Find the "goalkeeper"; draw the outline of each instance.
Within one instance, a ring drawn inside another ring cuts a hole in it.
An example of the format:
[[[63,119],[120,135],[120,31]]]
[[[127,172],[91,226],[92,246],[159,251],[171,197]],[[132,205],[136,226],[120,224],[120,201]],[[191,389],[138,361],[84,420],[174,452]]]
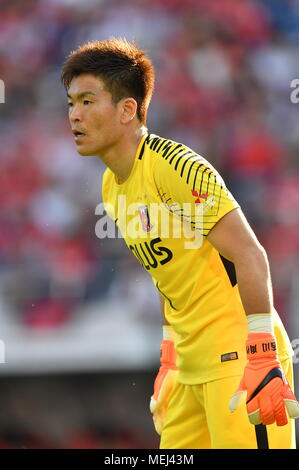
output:
[[[156,429],[161,436],[160,447],[169,449],[248,448],[295,448],[294,418],[299,417],[299,405],[293,393],[292,350],[287,334],[274,307],[271,281],[267,256],[248,223],[239,205],[227,188],[217,170],[203,157],[181,143],[152,134],[146,128],[147,111],[154,85],[154,68],[144,52],[125,40],[113,39],[85,44],[70,54],[64,64],[61,76],[69,98],[69,118],[79,155],[97,155],[107,167],[102,180],[102,192],[106,210],[118,226],[129,249],[149,273],[162,299],[163,339],[161,346],[161,366],[156,379],[150,405]],[[192,231],[176,236],[165,230],[165,220],[168,227],[187,227]],[[158,215],[152,208],[158,206],[161,210]],[[134,228],[137,216],[139,229]],[[131,210],[137,206],[137,213]],[[125,198],[126,206],[121,205]]]

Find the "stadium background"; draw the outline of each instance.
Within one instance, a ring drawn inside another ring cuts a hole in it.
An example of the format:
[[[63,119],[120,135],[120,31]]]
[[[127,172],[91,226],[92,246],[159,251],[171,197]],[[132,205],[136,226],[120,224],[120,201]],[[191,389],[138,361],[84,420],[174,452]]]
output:
[[[87,40],[101,40],[113,35],[135,39],[140,47],[147,49],[156,69],[156,88],[147,123],[151,132],[184,142],[203,155],[219,170],[237,199],[269,255],[275,294],[275,304],[283,319],[292,342],[299,338],[299,236],[299,163],[299,104],[290,103],[291,81],[299,76],[299,0],[196,0],[23,0],[0,1],[0,78],[5,82],[5,103],[0,105],[0,198],[1,212],[0,249],[0,336],[5,345],[5,364],[0,364],[0,448],[154,448],[159,444],[147,409],[153,381],[158,366],[161,332],[158,300],[150,279],[126,249],[122,240],[100,239],[95,236],[95,207],[101,200],[101,176],[105,168],[98,158],[78,156],[68,124],[66,97],[60,81],[60,67],[69,51]],[[299,366],[294,363],[295,377]]]

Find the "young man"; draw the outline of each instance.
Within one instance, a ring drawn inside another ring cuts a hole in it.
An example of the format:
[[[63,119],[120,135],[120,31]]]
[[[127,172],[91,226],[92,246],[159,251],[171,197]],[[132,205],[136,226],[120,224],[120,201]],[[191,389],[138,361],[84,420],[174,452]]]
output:
[[[161,347],[161,366],[156,379],[150,405],[156,429],[161,436],[160,447],[172,449],[201,448],[295,448],[294,420],[287,419],[299,417],[299,405],[292,391],[292,349],[286,333],[273,304],[272,289],[267,256],[247,222],[238,204],[227,189],[221,177],[208,161],[182,144],[147,132],[146,116],[154,85],[154,69],[145,53],[126,41],[114,38],[103,42],[91,42],[70,53],[63,66],[62,79],[69,98],[69,118],[79,155],[97,155],[107,166],[102,182],[104,207],[119,227],[128,247],[150,274],[162,300],[163,336]]]

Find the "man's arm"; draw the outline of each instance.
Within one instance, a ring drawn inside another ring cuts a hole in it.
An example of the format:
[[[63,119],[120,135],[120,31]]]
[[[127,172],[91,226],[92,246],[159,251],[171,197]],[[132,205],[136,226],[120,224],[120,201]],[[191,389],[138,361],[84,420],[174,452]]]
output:
[[[273,294],[269,266],[268,259],[265,251],[257,239],[254,233],[240,209],[235,209],[224,216],[218,221],[208,234],[207,239],[222,256],[234,263],[240,295],[244,309],[247,315],[261,313],[270,313],[274,310],[273,301]]]
[[[273,307],[273,294],[268,260],[265,251],[258,241],[240,209],[231,211],[221,218],[211,230],[207,237],[209,241],[221,255],[234,263],[240,295],[248,321],[248,335],[246,343],[247,357],[248,361],[244,369],[244,373],[239,386],[229,402],[229,409],[233,412],[240,406],[243,400],[247,398],[247,410],[250,422],[255,425],[261,424],[268,425],[275,422],[279,427],[288,423],[287,412],[290,418],[299,418],[299,405],[286,379],[277,355],[277,348],[272,317]]]

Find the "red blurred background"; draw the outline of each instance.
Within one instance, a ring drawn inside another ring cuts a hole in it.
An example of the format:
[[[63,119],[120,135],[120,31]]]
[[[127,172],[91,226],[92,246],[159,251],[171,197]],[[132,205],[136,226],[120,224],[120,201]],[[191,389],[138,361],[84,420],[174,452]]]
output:
[[[121,240],[99,240],[93,231],[96,223],[95,207],[101,200],[101,176],[105,168],[97,158],[77,156],[67,119],[67,101],[60,80],[60,68],[66,55],[84,41],[104,39],[112,35],[135,39],[138,45],[147,50],[156,68],[156,87],[148,118],[150,132],[183,142],[208,159],[222,175],[269,255],[276,305],[292,341],[299,336],[298,304],[299,300],[299,166],[298,161],[299,139],[298,121],[299,107],[290,101],[291,81],[299,76],[299,0],[223,0],[219,1],[199,0],[83,0],[13,0],[0,2],[0,77],[5,83],[5,103],[0,104],[0,300],[1,338],[5,346],[5,364],[0,364],[0,396],[3,409],[0,414],[0,448],[153,448],[158,445],[147,406],[157,365],[161,333],[158,300],[148,276],[131,257]],[[298,375],[295,354],[294,367],[296,379]]]

